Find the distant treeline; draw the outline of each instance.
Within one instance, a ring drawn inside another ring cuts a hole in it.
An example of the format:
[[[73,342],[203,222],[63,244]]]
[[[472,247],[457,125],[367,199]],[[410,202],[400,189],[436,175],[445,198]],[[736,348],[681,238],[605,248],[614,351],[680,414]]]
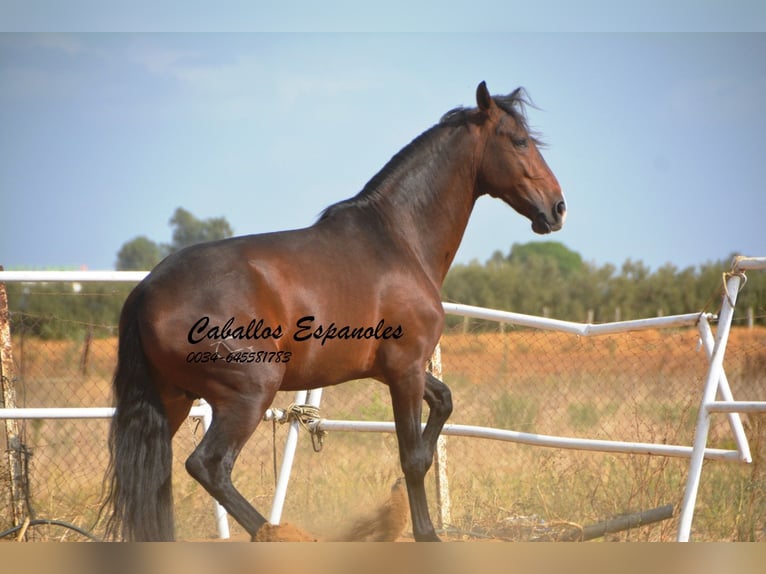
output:
[[[669,263],[653,271],[640,261],[626,260],[619,270],[611,263],[600,266],[583,261],[580,255],[557,242],[535,242],[513,245],[507,256],[498,250],[487,262],[456,265],[449,271],[443,287],[443,299],[448,301],[579,322],[587,321],[604,322],[697,312],[703,310],[717,312],[720,307],[724,273],[730,270],[733,257],[682,269]],[[744,309],[753,308],[756,323],[766,324],[766,271],[751,271],[739,296],[735,320],[745,320]],[[460,318],[450,317],[447,324],[455,325]]]
[[[585,262],[580,255],[557,242],[514,244],[507,255],[497,252],[486,262],[455,265],[449,272],[443,287],[443,299],[447,301],[581,322],[588,320],[602,322],[696,312],[703,310],[717,312],[721,302],[723,273],[730,270],[731,259],[705,263],[696,267],[681,269],[669,264],[652,271],[640,261],[627,260],[619,270],[611,264],[599,266]],[[82,337],[96,326],[95,336],[114,334],[122,305],[132,286],[118,283],[8,283],[7,287],[13,332],[18,335],[23,327],[25,334],[45,338]],[[766,271],[753,271],[739,296],[735,320],[744,321],[747,307],[753,308],[756,323],[766,324]],[[472,329],[496,328],[478,321],[472,323]],[[448,317],[448,325],[455,326],[461,318]]]
[[[121,308],[133,285],[121,283],[56,283],[10,283],[6,284],[11,315],[11,332],[13,336],[33,336],[47,339],[78,338],[91,334],[97,337],[115,335]]]

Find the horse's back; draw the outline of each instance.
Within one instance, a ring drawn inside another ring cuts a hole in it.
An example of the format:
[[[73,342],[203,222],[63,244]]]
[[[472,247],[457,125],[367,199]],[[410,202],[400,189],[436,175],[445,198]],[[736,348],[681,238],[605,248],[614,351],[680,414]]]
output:
[[[278,369],[283,390],[326,385],[367,376],[380,377],[389,366],[431,351],[441,329],[439,294],[406,257],[360,233],[318,227],[283,232],[238,237],[193,246],[172,254],[158,265],[142,284],[142,339],[156,363],[176,366],[159,367],[167,379],[211,377],[216,370],[183,363],[191,352],[212,346],[228,350],[251,347],[255,351],[288,353],[290,360]],[[229,343],[232,334],[247,338]],[[325,337],[333,329],[341,336]],[[258,373],[268,370],[262,366]]]
[[[236,237],[192,246],[170,255],[157,266],[144,281],[144,288],[149,298],[169,298],[180,307],[194,308],[199,306],[236,308],[248,301],[260,301],[261,306],[279,302],[280,306],[311,305],[318,311],[327,306],[354,308],[356,299],[374,310],[380,300],[398,293],[405,297],[409,293],[423,300],[428,290],[432,296],[437,293],[407,254],[399,253],[391,244],[359,229],[316,225],[307,228],[280,232]]]

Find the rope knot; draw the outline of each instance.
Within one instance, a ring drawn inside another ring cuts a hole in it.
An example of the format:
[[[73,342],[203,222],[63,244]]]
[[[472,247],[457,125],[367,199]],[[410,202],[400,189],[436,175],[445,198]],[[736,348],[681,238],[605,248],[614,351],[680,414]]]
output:
[[[313,405],[292,403],[281,413],[277,421],[282,424],[294,421],[298,422],[301,427],[311,435],[312,445],[315,452],[321,452],[326,431],[320,430],[317,423],[321,420],[319,408]]]
[[[731,271],[725,272],[723,274],[723,289],[725,298],[727,299],[733,310],[735,306],[734,302],[728,289],[728,279],[736,276],[741,279],[741,281],[737,292],[741,291],[744,287],[747,281],[747,277],[744,271],[737,268],[736,260]]]

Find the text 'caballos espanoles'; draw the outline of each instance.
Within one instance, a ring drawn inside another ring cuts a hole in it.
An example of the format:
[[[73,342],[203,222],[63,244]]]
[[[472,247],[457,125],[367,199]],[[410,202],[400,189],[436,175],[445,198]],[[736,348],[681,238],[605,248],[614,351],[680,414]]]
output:
[[[292,335],[292,340],[299,342],[318,340],[323,347],[330,340],[379,340],[400,339],[404,333],[401,325],[386,325],[385,319],[380,319],[375,326],[361,326],[341,325],[331,322],[327,325],[315,322],[315,316],[307,315],[296,321]],[[225,340],[279,340],[288,332],[280,325],[266,325],[263,319],[253,319],[247,324],[237,324],[233,316],[222,324],[211,323],[210,317],[204,315],[194,323],[188,332],[187,339],[189,343],[196,344],[204,341]]]

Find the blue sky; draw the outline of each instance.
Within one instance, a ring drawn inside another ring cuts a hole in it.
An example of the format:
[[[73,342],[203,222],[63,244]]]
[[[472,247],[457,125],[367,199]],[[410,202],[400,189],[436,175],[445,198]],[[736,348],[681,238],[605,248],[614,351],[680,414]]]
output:
[[[1,3],[16,16],[3,30],[44,30],[56,33],[0,33],[0,263],[8,268],[87,265],[90,269],[112,269],[121,244],[141,234],[161,243],[170,240],[169,216],[180,205],[200,217],[225,216],[238,235],[309,226],[326,205],[355,194],[393,154],[456,105],[472,105],[476,84],[485,79],[492,93],[506,93],[525,85],[539,109],[529,110],[530,120],[549,145],[543,153],[567,195],[570,211],[565,229],[552,236],[597,265],[639,259],[654,269],[668,262],[681,268],[727,257],[733,252],[766,256],[766,136],[766,34],[706,33],[706,29],[763,29],[763,9],[740,10],[730,19],[690,18],[695,33],[602,33],[522,31],[523,22],[512,31],[313,33],[73,33],[69,30],[125,29],[125,18],[107,26],[94,15],[78,28],[61,16],[34,22],[13,2]],[[499,201],[483,197],[477,205],[456,261],[487,260],[495,250],[508,251],[512,243],[538,240],[527,221]],[[630,10],[623,15],[626,29],[664,29],[632,20]],[[667,29],[681,29],[683,12],[667,19]],[[160,19],[157,28],[177,29]],[[185,22],[179,30],[199,29]]]

